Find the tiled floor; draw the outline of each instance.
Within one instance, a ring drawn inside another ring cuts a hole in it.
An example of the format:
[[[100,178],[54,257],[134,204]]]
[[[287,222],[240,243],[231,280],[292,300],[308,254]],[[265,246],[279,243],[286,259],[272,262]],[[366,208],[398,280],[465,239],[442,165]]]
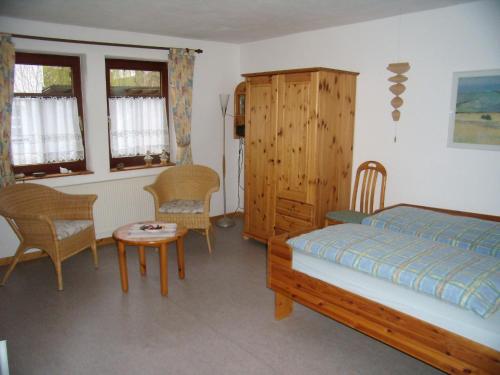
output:
[[[434,374],[438,371],[414,359],[304,307],[296,305],[292,316],[279,322],[273,319],[273,294],[265,285],[266,257],[264,244],[241,239],[241,222],[232,229],[216,229],[216,243],[213,255],[209,256],[203,236],[191,232],[186,239],[186,278],[182,282],[177,276],[175,251],[169,251],[169,297],[160,297],[158,255],[153,249],[148,249],[148,276],[140,277],[136,248],[128,248],[129,294],[123,294],[120,289],[117,256],[113,246],[100,248],[100,269],[94,270],[89,251],[76,256],[63,263],[64,292],[57,292],[54,268],[47,258],[18,265],[6,286],[0,289],[0,339],[7,339],[11,374],[222,374]]]

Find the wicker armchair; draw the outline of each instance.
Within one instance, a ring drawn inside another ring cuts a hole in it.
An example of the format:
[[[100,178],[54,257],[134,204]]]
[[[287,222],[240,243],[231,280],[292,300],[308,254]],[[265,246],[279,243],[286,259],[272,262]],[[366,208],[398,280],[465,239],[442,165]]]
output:
[[[210,239],[211,223],[209,216],[211,194],[219,190],[220,183],[218,174],[213,170],[205,166],[197,165],[185,165],[172,167],[159,174],[154,183],[143,188],[154,196],[155,208],[155,216],[157,221],[174,222],[189,229],[200,229],[204,230],[208,245],[209,253],[213,252]]]
[[[91,248],[96,269],[98,264],[93,214],[93,205],[98,196],[94,195],[74,195],[66,194],[42,185],[28,183],[8,186],[0,189],[0,215],[5,218],[20,240],[19,246],[4,276],[1,285],[5,284],[11,273],[24,252],[28,249],[35,248],[46,252],[54,264],[57,276],[58,289],[63,290],[61,263],[66,259],[89,247]]]

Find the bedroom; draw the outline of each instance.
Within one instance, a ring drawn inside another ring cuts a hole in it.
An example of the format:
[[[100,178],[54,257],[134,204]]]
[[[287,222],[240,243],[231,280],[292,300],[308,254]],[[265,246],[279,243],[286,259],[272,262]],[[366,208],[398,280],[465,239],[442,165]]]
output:
[[[231,93],[242,78],[241,73],[319,66],[359,72],[357,85],[353,167],[368,159],[383,162],[389,172],[386,206],[402,202],[496,215],[500,214],[500,154],[494,151],[448,148],[447,143],[452,91],[452,76],[455,72],[499,69],[500,64],[499,35],[499,5],[494,0],[461,4],[397,16],[397,11],[390,17],[281,36],[250,42],[213,42],[200,37],[190,39],[137,32],[111,30],[105,26],[81,27],[78,22],[43,23],[41,16],[27,13],[14,18],[2,7],[1,32],[120,43],[201,48],[204,52],[196,57],[193,95],[192,146],[194,161],[209,166],[222,175],[221,157],[222,141],[219,93]],[[152,200],[142,188],[154,180],[156,171],[144,170],[110,173],[108,163],[102,163],[100,155],[108,155],[104,57],[111,56],[116,58],[166,60],[166,52],[48,42],[15,38],[16,45],[24,51],[85,56],[82,60],[84,107],[86,127],[87,162],[94,174],[43,180],[39,181],[68,193],[97,194],[99,198],[95,205],[96,238],[107,238],[120,224],[149,219],[154,216]],[[406,60],[411,64],[400,119],[397,125],[397,141],[394,143],[395,127],[390,115],[391,109],[387,64]],[[226,131],[227,174],[226,178],[228,211],[237,209],[238,141],[232,138],[232,129],[229,125]],[[12,256],[17,245],[15,237],[3,221],[0,230],[0,258]],[[51,265],[45,258],[45,267],[34,281],[46,277],[47,293],[55,291]],[[211,215],[221,215],[223,210],[222,191],[213,195]],[[22,268],[20,264],[3,292],[20,284],[15,278]],[[112,250],[110,271],[117,272],[116,255]],[[119,292],[118,279],[113,278],[113,291]],[[206,248],[201,247],[199,256],[207,257]],[[71,295],[69,284],[63,295]],[[65,281],[70,282],[70,272],[66,272]],[[224,235],[219,232],[218,242]],[[258,266],[265,272],[263,263]]]

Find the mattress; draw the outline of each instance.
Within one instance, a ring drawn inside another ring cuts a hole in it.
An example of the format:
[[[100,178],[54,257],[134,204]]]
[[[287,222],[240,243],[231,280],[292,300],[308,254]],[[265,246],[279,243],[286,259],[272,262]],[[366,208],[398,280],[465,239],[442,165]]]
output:
[[[500,258],[481,254],[410,235],[358,224],[341,224],[306,233],[286,241],[294,249],[353,269],[432,296],[474,312],[485,319],[500,308]]]
[[[296,251],[293,251],[292,269],[298,271],[355,294],[386,306],[434,325],[496,350],[500,352],[500,315],[499,311],[485,319],[472,312],[432,297],[355,270]]]
[[[363,219],[362,224],[407,234],[434,241],[483,254],[500,257],[500,222],[496,222],[469,217],[451,215],[439,212],[414,207],[404,206],[398,206],[393,208],[384,210],[379,213]]]

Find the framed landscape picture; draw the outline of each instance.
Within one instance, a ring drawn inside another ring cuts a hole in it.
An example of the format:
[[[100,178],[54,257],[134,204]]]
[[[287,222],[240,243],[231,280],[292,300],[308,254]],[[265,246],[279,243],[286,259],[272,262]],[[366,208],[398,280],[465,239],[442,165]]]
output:
[[[448,140],[448,147],[469,148],[491,150],[500,150],[500,70],[488,70],[486,71],[464,72],[454,73],[453,78],[452,104]]]

